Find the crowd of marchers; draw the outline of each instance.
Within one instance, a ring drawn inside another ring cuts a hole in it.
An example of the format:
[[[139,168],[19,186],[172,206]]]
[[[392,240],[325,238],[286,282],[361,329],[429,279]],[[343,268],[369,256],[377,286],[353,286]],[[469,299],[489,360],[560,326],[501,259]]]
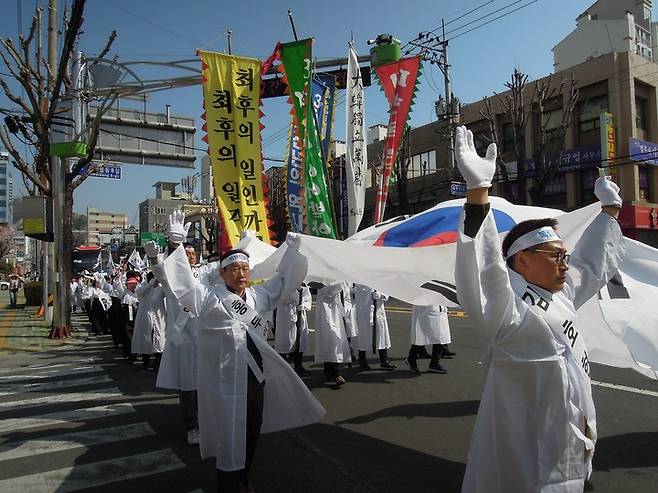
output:
[[[199,446],[202,457],[215,457],[219,492],[253,491],[248,476],[259,434],[317,423],[326,411],[303,382],[310,372],[303,364],[311,349],[309,315],[315,290],[313,361],[321,366],[327,382],[339,388],[346,383],[345,364],[357,371],[396,371],[387,354],[391,345],[385,305],[387,295],[367,286],[336,280],[306,284],[308,263],[300,251],[300,236],[289,235],[275,275],[263,282],[251,283],[249,252],[233,249],[199,263],[193,245],[186,243],[189,226],[180,210],[170,216],[166,252],[153,242],[146,243],[144,261],[137,254],[107,275],[87,273],[71,283],[73,309],[87,312],[92,334],[108,333],[132,365],[140,357],[144,365],[157,371],[156,387],[179,390],[182,424],[188,444]],[[572,254],[567,252],[553,219],[523,221],[510,230],[501,246],[488,196],[497,156],[494,144],[483,158],[477,155],[470,130],[457,128],[456,158],[467,185],[466,201],[459,227],[455,276],[460,304],[483,334],[485,385],[472,439],[463,486],[463,492],[582,492],[585,480],[589,477],[596,438],[596,417],[591,395],[588,358],[583,337],[578,338],[576,310],[615,274],[624,252],[617,217],[621,203],[618,186],[603,177],[596,182],[595,190],[603,212],[587,227]],[[413,306],[406,369],[420,375],[418,359],[429,359],[428,372],[445,374],[440,360],[456,356],[447,345],[451,342],[447,308],[439,306]]]

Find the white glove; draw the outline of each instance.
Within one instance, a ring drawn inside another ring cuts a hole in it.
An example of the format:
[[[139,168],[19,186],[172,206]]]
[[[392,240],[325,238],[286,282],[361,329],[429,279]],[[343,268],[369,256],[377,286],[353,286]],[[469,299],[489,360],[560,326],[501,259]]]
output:
[[[455,147],[455,153],[458,167],[466,182],[467,189],[482,188],[490,188],[496,167],[497,148],[495,143],[491,143],[487,149],[485,159],[479,156],[475,148],[472,132],[464,126],[461,126],[456,128]]]
[[[169,240],[173,243],[182,243],[186,241],[187,236],[191,223],[185,223],[185,215],[183,211],[179,210],[175,210],[169,217],[169,227],[168,234]]]
[[[594,193],[603,206],[611,206],[622,207],[622,200],[619,194],[620,189],[619,186],[612,181],[610,176],[604,176],[597,178],[594,189]]]
[[[144,247],[145,252],[148,258],[156,258],[160,252],[159,251],[159,247],[155,242],[151,240],[146,243]]]
[[[291,248],[297,251],[299,251],[301,244],[301,236],[298,234],[290,232],[288,232],[286,237],[286,241],[288,248]]]

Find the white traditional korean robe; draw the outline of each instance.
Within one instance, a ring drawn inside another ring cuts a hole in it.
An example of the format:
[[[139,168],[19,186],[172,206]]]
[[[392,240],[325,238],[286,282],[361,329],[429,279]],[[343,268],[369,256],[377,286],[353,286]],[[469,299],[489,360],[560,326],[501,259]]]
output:
[[[356,316],[358,328],[358,351],[373,351],[373,341],[375,351],[382,349],[387,349],[391,347],[390,336],[384,303],[389,297],[366,286],[360,285],[355,285],[355,294]],[[376,330],[373,334],[373,328]]]
[[[197,390],[197,359],[198,355],[197,340],[199,322],[197,318],[189,316],[189,312],[184,312],[179,302],[169,286],[162,263],[152,265],[152,272],[161,284],[165,295],[166,317],[165,344],[155,386],[161,388],[189,391]],[[210,279],[216,278],[217,274],[213,270],[218,267],[218,263],[212,263],[201,267],[192,269],[192,280],[207,285]]]
[[[356,310],[354,306],[354,295],[352,285],[344,281],[343,286],[341,299],[343,303],[345,312],[344,321],[346,333],[349,338],[358,337],[358,328],[356,320]]]
[[[344,282],[340,281],[334,281],[318,290],[316,297],[315,320],[315,349],[314,362],[319,363],[336,363],[351,362],[351,354],[344,322],[345,312],[340,297]]]
[[[411,335],[410,340],[411,344],[421,346],[437,344],[450,344],[451,338],[447,307],[439,305],[429,305],[427,306],[413,306],[411,322]]]
[[[589,369],[586,351],[582,358],[574,354],[578,346],[566,340],[562,330],[572,320],[578,333],[576,310],[599,290],[614,275],[623,254],[621,230],[614,219],[602,213],[588,226],[573,252],[565,286],[561,291],[552,295],[537,286],[531,285],[505,264],[493,215],[490,210],[474,239],[463,234],[463,215],[461,220],[455,272],[459,301],[474,324],[481,329],[485,345],[484,368],[486,372],[483,394],[473,432],[462,491],[484,493],[555,493],[582,493],[585,480],[591,472],[591,462],[596,436],[596,419],[589,378],[583,368]],[[556,323],[548,323],[552,313],[558,315]]]
[[[165,343],[165,323],[166,315],[164,301],[164,293],[161,286],[155,279],[151,279],[148,283],[144,283],[136,288],[135,293],[139,301],[139,309],[136,317],[132,341],[131,352],[134,354],[147,354],[160,353],[163,351]]]
[[[203,458],[216,457],[217,468],[226,471],[240,470],[245,467],[247,394],[248,367],[258,378],[265,377],[262,434],[306,425],[319,421],[324,414],[324,409],[292,369],[267,342],[263,337],[229,312],[222,301],[232,296],[222,281],[211,287],[195,282],[192,276],[183,250],[181,246],[165,260],[164,266],[171,290],[183,307],[199,320],[198,400],[199,408],[200,451]],[[306,275],[307,267],[306,259],[289,247],[277,270],[278,274],[266,283],[246,289],[246,304],[259,313],[273,309],[282,297],[289,297],[301,283]],[[263,372],[258,368],[247,348],[247,331],[262,356]]]
[[[295,293],[286,300],[278,305],[276,315],[276,331],[274,347],[278,354],[287,354],[293,352],[299,329],[299,352],[306,353],[309,349],[309,330],[307,316],[307,312],[311,310],[312,306],[312,298],[309,287],[305,285],[297,289]]]

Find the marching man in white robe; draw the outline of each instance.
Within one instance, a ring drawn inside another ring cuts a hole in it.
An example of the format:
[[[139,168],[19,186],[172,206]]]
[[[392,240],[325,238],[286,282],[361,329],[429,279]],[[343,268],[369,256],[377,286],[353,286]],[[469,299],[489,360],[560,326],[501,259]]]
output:
[[[417,360],[420,355],[424,353],[426,345],[432,345],[432,351],[428,371],[432,373],[446,374],[447,370],[439,363],[445,347],[451,342],[447,307],[439,305],[429,305],[427,306],[414,306],[412,311],[411,328],[411,348],[405,362],[412,373],[417,374],[421,373],[417,365]]]
[[[139,302],[139,309],[136,317],[131,350],[133,355],[142,355],[144,367],[148,367],[151,355],[155,355],[155,368],[158,368],[165,343],[165,324],[166,314],[164,300],[164,293],[161,285],[154,277],[151,271],[147,275],[147,282],[140,285],[135,289],[135,294]]]
[[[581,493],[592,469],[592,458],[596,441],[596,417],[592,397],[585,334],[579,330],[576,310],[597,293],[616,272],[624,252],[621,230],[616,221],[622,202],[615,184],[602,176],[595,182],[595,194],[602,204],[602,212],[587,228],[570,256],[556,231],[554,219],[524,221],[510,230],[501,246],[487,192],[495,172],[496,144],[490,144],[484,159],[477,155],[471,132],[460,126],[456,135],[456,153],[458,165],[467,185],[466,203],[458,241],[455,275],[459,301],[476,327],[480,328],[485,344],[484,367],[486,374],[483,394],[473,432],[462,492],[508,493],[542,492]]]
[[[179,405],[188,445],[195,445],[199,443],[199,436],[197,386],[197,350],[198,319],[192,316],[181,307],[162,271],[162,266],[155,266],[161,261],[158,257],[159,248],[157,244],[149,242],[145,248],[147,258],[153,267],[152,271],[161,284],[165,295],[166,309],[166,322],[165,345],[156,381],[156,387],[179,390]],[[185,241],[191,223],[185,223],[185,213],[177,210],[170,215],[168,233],[169,247],[172,252],[181,244],[194,280],[199,283],[209,283],[207,277],[212,275],[212,266],[208,265],[196,268],[197,259],[194,247]]]
[[[298,239],[289,236],[287,249],[273,278],[263,284],[249,287],[249,257],[245,252],[235,250],[223,254],[216,284],[208,286],[196,281],[181,247],[174,251],[163,264],[165,275],[172,292],[185,310],[199,320],[198,349],[198,382],[200,449],[202,458],[215,457],[218,470],[219,491],[234,492],[249,491],[248,475],[259,434],[307,425],[319,421],[325,413],[323,408],[292,369],[265,340],[263,332],[265,325],[261,314],[273,309],[282,299],[286,299],[294,293],[306,276],[307,264],[305,257],[298,253]]]
[[[309,350],[309,331],[307,313],[312,307],[312,297],[307,284],[302,284],[289,298],[278,305],[276,312],[276,330],[274,346],[277,353],[291,355],[293,362],[293,368],[300,376],[309,372],[302,365],[303,354]]]
[[[368,351],[379,355],[380,367],[385,370],[392,371],[397,367],[388,360],[388,350],[391,346],[388,324],[384,304],[389,296],[363,285],[355,285],[355,296],[356,318],[358,330],[359,370],[371,370],[366,357]]]
[[[341,370],[342,363],[351,363],[351,353],[344,320],[345,314],[345,309],[341,299],[341,295],[344,285],[344,281],[333,281],[318,289],[316,297],[315,322],[315,350],[314,359],[315,363],[323,363],[325,380],[334,382],[338,388],[346,383]]]

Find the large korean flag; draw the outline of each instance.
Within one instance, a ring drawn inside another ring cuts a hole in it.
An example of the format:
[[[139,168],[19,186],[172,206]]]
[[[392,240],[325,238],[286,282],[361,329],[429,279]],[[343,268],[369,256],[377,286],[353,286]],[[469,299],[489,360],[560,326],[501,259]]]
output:
[[[452,307],[458,306],[454,277],[456,245],[459,222],[464,200],[460,199],[441,203],[425,212],[412,216],[400,216],[361,231],[344,242],[301,235],[301,251],[309,260],[309,280],[342,280],[363,284],[409,303],[419,305],[440,304]],[[620,367],[632,368],[654,379],[658,379],[658,300],[658,250],[625,237],[626,256],[616,277],[579,310],[579,324],[587,335],[588,354],[594,362]],[[528,219],[554,217],[558,218],[558,230],[568,249],[572,250],[585,229],[600,211],[600,204],[596,203],[569,213],[554,209],[514,205],[499,197],[491,197],[491,205],[501,239],[518,222]],[[253,238],[246,238],[240,245],[257,254],[253,260],[253,278],[270,278],[274,273],[286,247],[265,249]]]

